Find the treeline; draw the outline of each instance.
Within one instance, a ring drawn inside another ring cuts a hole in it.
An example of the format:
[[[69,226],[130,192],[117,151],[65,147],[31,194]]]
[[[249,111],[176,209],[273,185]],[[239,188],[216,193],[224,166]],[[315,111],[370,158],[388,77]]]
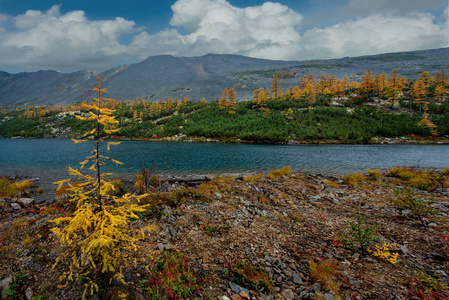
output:
[[[358,82],[355,74],[339,79],[334,76],[323,75],[317,81],[312,74],[301,78],[298,85],[289,87],[285,90],[281,90],[281,76],[274,74],[271,88],[260,88],[254,91],[252,100],[237,102],[237,94],[234,88],[225,89],[220,99],[209,104],[205,100],[194,102],[185,97],[154,102],[136,98],[129,102],[110,99],[106,102],[106,106],[114,111],[120,129],[117,133],[117,138],[158,138],[169,137],[181,134],[190,137],[201,137],[233,140],[237,139],[258,142],[285,142],[289,140],[335,140],[347,142],[369,142],[373,137],[428,136],[434,137],[448,135],[449,109],[448,102],[444,101],[449,85],[449,79],[445,77],[444,70],[433,75],[423,72],[417,80],[413,81],[407,79],[394,70],[387,76],[384,72],[374,75],[369,69]],[[28,137],[49,137],[60,136],[65,129],[67,137],[75,137],[85,130],[87,125],[74,117],[85,114],[83,103],[65,106],[27,107],[0,110],[0,135],[7,137],[17,136]]]

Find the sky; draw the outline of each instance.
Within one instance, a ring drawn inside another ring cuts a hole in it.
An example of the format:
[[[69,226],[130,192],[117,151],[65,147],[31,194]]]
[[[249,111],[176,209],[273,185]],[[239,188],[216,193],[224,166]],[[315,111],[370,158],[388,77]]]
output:
[[[138,62],[155,55],[171,55],[181,57],[201,56],[209,53],[224,54],[235,54],[261,58],[281,60],[303,60],[336,58],[448,47],[449,42],[448,17],[449,0],[301,0],[271,1],[247,0],[178,0],[174,1],[136,0],[0,0],[0,70],[13,73],[51,69],[63,72],[82,70],[103,71],[120,65]]]

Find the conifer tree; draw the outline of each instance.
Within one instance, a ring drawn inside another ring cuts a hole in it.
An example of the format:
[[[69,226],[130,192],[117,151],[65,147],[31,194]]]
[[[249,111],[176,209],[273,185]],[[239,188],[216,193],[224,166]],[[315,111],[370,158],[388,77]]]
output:
[[[271,93],[274,98],[276,98],[281,96],[280,83],[280,78],[276,75],[274,75],[272,81]]]
[[[137,242],[145,236],[143,229],[138,236],[130,228],[130,218],[138,218],[135,213],[144,211],[146,207],[136,204],[145,194],[137,197],[127,193],[121,197],[111,196],[114,186],[105,179],[110,174],[101,172],[101,167],[111,161],[116,164],[122,163],[100,154],[100,144],[104,142],[106,138],[118,130],[115,126],[119,122],[112,116],[113,110],[104,107],[106,99],[102,98],[102,94],[106,89],[101,89],[101,77],[98,76],[98,86],[92,90],[98,92],[98,98],[94,98],[93,102],[84,104],[83,108],[89,111],[88,117],[77,116],[80,120],[93,121],[95,127],[85,133],[84,138],[91,138],[95,143],[95,148],[90,156],[80,163],[80,170],[69,167],[69,174],[78,177],[76,184],[71,184],[70,179],[57,182],[59,190],[66,183],[72,196],[70,200],[77,206],[75,212],[71,215],[53,220],[56,226],[52,230],[63,245],[65,250],[57,259],[54,266],[61,264],[67,266],[67,270],[62,273],[60,280],[65,282],[64,287],[73,281],[80,281],[84,283],[85,287],[83,299],[88,291],[92,294],[98,292],[100,285],[105,286],[111,283],[113,279],[125,284],[122,269],[130,252],[137,250]],[[88,173],[84,174],[80,171],[86,164],[90,165]],[[120,144],[116,142],[107,142],[108,151],[111,145]],[[88,140],[74,140],[77,144]]]
[[[234,88],[232,87],[231,87],[228,92],[227,95],[227,100],[226,105],[228,112],[228,114],[235,114],[235,110],[237,103],[236,99],[237,95],[237,94]]]

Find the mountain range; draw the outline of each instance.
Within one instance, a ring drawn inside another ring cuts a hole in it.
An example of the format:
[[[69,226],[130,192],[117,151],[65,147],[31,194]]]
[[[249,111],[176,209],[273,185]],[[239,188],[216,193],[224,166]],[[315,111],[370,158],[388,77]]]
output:
[[[175,57],[167,55],[152,56],[138,63],[120,66],[102,72],[102,86],[108,90],[105,96],[119,100],[131,100],[136,97],[155,101],[171,98],[187,97],[193,101],[199,101],[204,97],[208,102],[219,99],[224,88],[234,87],[237,92],[237,99],[251,99],[253,90],[263,87],[270,87],[273,74],[277,73],[282,75],[281,85],[284,89],[298,84],[300,77],[313,73],[318,78],[321,74],[334,75],[340,78],[346,74],[350,76],[354,73],[359,80],[369,67],[374,73],[383,72],[388,74],[396,67],[403,76],[412,79],[417,78],[422,71],[436,72],[449,65],[449,48],[436,49],[408,52],[403,52],[357,57],[348,57],[337,59],[301,61],[280,61],[254,58],[236,55],[227,55],[209,54],[198,57]],[[99,72],[83,70],[71,73],[62,73],[51,70],[42,70],[35,72],[25,72],[14,74],[0,71],[0,106],[33,105],[64,105],[92,99],[95,95],[93,91]]]

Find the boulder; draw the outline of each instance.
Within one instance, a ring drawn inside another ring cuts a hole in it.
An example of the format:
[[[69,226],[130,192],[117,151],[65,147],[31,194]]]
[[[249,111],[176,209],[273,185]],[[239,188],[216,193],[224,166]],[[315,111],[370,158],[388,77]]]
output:
[[[26,208],[30,207],[33,203],[34,205],[35,200],[31,198],[20,198],[17,202],[21,207]]]

